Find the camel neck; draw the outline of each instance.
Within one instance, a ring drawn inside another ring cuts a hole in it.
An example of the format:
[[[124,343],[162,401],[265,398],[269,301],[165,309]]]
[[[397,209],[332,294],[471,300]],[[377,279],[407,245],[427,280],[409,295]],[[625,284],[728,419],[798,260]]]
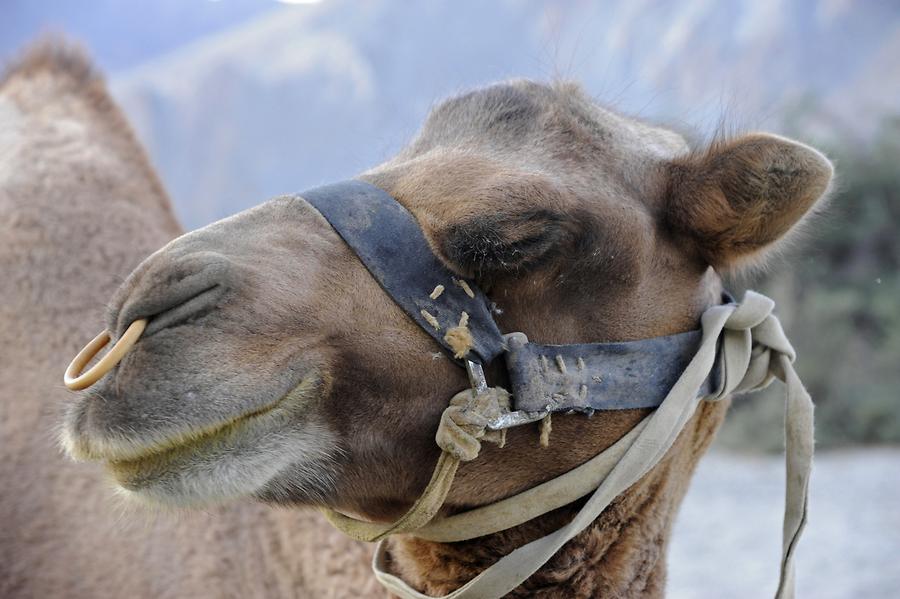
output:
[[[666,477],[651,473],[650,480],[644,480],[612,504],[592,525],[569,542],[549,561],[509,596],[531,596],[540,589],[541,597],[579,598],[598,597],[662,597],[665,584],[665,553],[670,529],[680,494],[665,493]],[[396,537],[389,541],[389,569],[422,592],[438,596],[451,592],[515,549],[565,525],[582,505],[578,502],[509,530],[458,543],[440,543],[409,537]]]
[[[726,412],[729,402],[724,400],[719,402],[703,402],[666,456],[652,470],[613,501],[591,525],[571,540],[534,574],[508,596],[515,597],[573,598],[606,597],[653,599],[664,595],[666,576],[666,553],[672,525],[696,464],[711,442]],[[387,542],[388,556],[387,570],[400,577],[419,591],[435,596],[444,595],[460,587],[513,550],[550,533],[566,525],[584,504],[581,500],[510,529],[467,541],[455,543],[439,543],[406,536],[390,537]]]
[[[728,400],[715,403],[703,402],[689,425],[683,430],[667,455],[645,476],[609,505],[591,525],[570,541],[525,582],[511,593],[509,597],[584,598],[590,597],[653,598],[665,595],[667,547],[674,520],[699,457],[706,451],[728,407]],[[406,536],[388,538],[388,570],[422,592],[438,596],[452,592],[512,551],[560,528],[570,521],[582,506],[584,499],[510,529],[459,543],[438,543]]]

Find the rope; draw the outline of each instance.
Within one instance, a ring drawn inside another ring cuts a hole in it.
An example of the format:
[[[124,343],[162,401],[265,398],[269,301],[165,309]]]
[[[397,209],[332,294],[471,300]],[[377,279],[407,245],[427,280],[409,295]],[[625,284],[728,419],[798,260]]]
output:
[[[460,462],[474,460],[480,451],[482,441],[489,441],[502,447],[505,442],[505,431],[487,430],[487,423],[509,409],[509,394],[501,388],[490,388],[485,392],[477,395],[470,389],[457,393],[450,401],[450,405],[443,412],[435,439],[442,451],[428,485],[410,509],[394,523],[386,524],[366,521],[353,518],[328,507],[320,508],[330,523],[353,539],[368,542],[380,541],[390,535],[412,531],[420,529],[433,519],[443,504],[450,489]]]
[[[546,536],[519,547],[455,591],[439,599],[472,599],[499,598],[513,590],[546,563],[563,545],[590,525],[613,499],[630,487],[662,459],[701,401],[697,394],[719,355],[722,365],[722,380],[718,392],[704,399],[715,401],[734,393],[761,389],[777,377],[786,383],[785,437],[786,441],[786,497],[783,530],[783,551],[776,599],[791,599],[794,595],[793,559],[797,541],[806,523],[808,490],[813,450],[812,401],[792,367],[795,355],[776,317],[771,314],[775,302],[749,290],[740,306],[734,304],[711,307],[701,318],[703,335],[699,350],[660,407],[627,436],[582,466],[601,482],[571,523]],[[503,519],[499,514],[522,508],[532,517],[553,509],[543,502],[554,489],[572,495],[574,483],[568,474],[499,503],[445,519],[466,530],[464,539],[497,531],[518,518]],[[459,462],[457,457],[446,458],[453,461],[452,470],[442,495],[428,490],[447,466],[440,463],[451,453],[445,450],[426,491],[407,514],[393,525],[378,525],[383,532],[372,537],[379,540],[392,533],[413,530],[409,523],[433,519],[437,497],[442,503]],[[386,589],[404,599],[436,599],[412,589],[404,581],[386,571],[387,555],[383,541],[379,543],[372,563],[375,576]],[[422,532],[424,538],[458,538],[438,521]],[[478,425],[475,418],[459,428],[477,433],[468,435],[478,441]],[[460,455],[470,456],[475,445],[468,440],[456,449]],[[470,524],[486,524],[482,530]]]

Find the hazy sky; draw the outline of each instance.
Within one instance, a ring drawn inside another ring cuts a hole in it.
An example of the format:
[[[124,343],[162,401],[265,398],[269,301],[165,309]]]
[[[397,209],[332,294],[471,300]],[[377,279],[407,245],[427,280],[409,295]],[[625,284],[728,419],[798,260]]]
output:
[[[221,30],[276,7],[279,3],[273,0],[47,0],[0,0],[0,56],[5,58],[32,39],[42,33],[63,31],[87,44],[98,63],[107,71],[112,72],[133,66],[159,54],[183,45],[201,36]]]

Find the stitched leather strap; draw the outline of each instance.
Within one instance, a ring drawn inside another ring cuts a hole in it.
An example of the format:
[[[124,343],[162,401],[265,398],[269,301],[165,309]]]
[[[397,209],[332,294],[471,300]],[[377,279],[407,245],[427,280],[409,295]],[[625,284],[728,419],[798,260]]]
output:
[[[515,333],[506,336],[508,351],[505,357],[515,409],[533,412],[545,410],[556,412],[655,408],[659,406],[692,358],[700,344],[702,333],[698,330],[680,334],[623,343],[544,345],[529,343],[525,334]],[[713,370],[698,392],[702,396],[708,395],[717,386],[717,368]]]
[[[503,349],[503,339],[490,313],[488,300],[475,284],[454,274],[437,258],[413,215],[390,195],[378,188],[362,181],[350,180],[305,191],[299,195],[318,210],[351,248],[386,292],[408,315],[453,357],[454,351],[444,339],[446,332],[460,322],[462,311],[468,314],[468,327],[474,342],[472,350],[484,364],[490,363]]]
[[[597,410],[657,408],[700,344],[700,331],[624,343],[586,344],[557,346],[533,344],[521,333],[502,336],[491,314],[489,301],[473,282],[457,277],[436,257],[413,215],[389,194],[363,181],[349,180],[303,192],[300,196],[318,210],[353,250],[386,292],[408,315],[452,356],[456,352],[445,339],[446,332],[459,324],[463,311],[468,317],[467,327],[473,342],[471,351],[482,363],[488,363],[510,346],[505,358],[509,373],[515,409],[528,412],[589,412]],[[701,394],[715,387],[716,378],[714,374],[701,388]]]

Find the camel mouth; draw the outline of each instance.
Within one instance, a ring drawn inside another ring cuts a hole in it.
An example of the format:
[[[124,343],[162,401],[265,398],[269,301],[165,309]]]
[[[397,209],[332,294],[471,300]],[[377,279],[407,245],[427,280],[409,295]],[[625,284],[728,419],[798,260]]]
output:
[[[248,434],[261,434],[266,428],[281,428],[322,393],[320,373],[314,369],[307,372],[285,392],[278,394],[275,399],[252,410],[206,424],[173,431],[148,431],[138,434],[123,435],[94,429],[91,433],[84,423],[85,413],[84,407],[73,403],[68,422],[61,432],[60,442],[65,452],[74,460],[99,461],[105,463],[117,481],[127,482],[129,487],[142,476],[138,475],[166,467],[189,455],[207,453],[239,444],[242,437]],[[85,402],[95,399],[87,395]]]
[[[227,442],[229,438],[241,434],[241,430],[255,419],[264,417],[278,408],[288,397],[290,393],[281,397],[269,405],[262,408],[196,431],[192,431],[170,439],[139,449],[133,449],[137,452],[132,456],[124,458],[106,458],[105,463],[107,468],[117,481],[125,487],[133,487],[140,478],[158,468],[165,467],[176,461],[180,455],[202,451],[206,447]]]
[[[81,461],[101,461],[109,463],[129,463],[157,457],[192,446],[199,445],[231,432],[237,432],[243,424],[275,410],[295,392],[295,388],[259,408],[202,426],[162,433],[153,432],[134,438],[134,435],[126,436],[112,433],[100,435],[96,432],[88,433],[76,429],[80,428],[77,421],[65,427],[60,438],[60,442],[64,450],[71,458]],[[304,377],[297,387],[302,386],[308,377]]]
[[[254,495],[286,469],[305,464],[325,462],[333,442],[325,429],[311,418],[305,408],[319,396],[321,388],[319,374],[313,373],[304,377],[294,389],[268,405],[255,411],[169,440],[148,445],[126,456],[108,455],[100,458],[115,487],[126,495],[147,504],[193,507]]]

